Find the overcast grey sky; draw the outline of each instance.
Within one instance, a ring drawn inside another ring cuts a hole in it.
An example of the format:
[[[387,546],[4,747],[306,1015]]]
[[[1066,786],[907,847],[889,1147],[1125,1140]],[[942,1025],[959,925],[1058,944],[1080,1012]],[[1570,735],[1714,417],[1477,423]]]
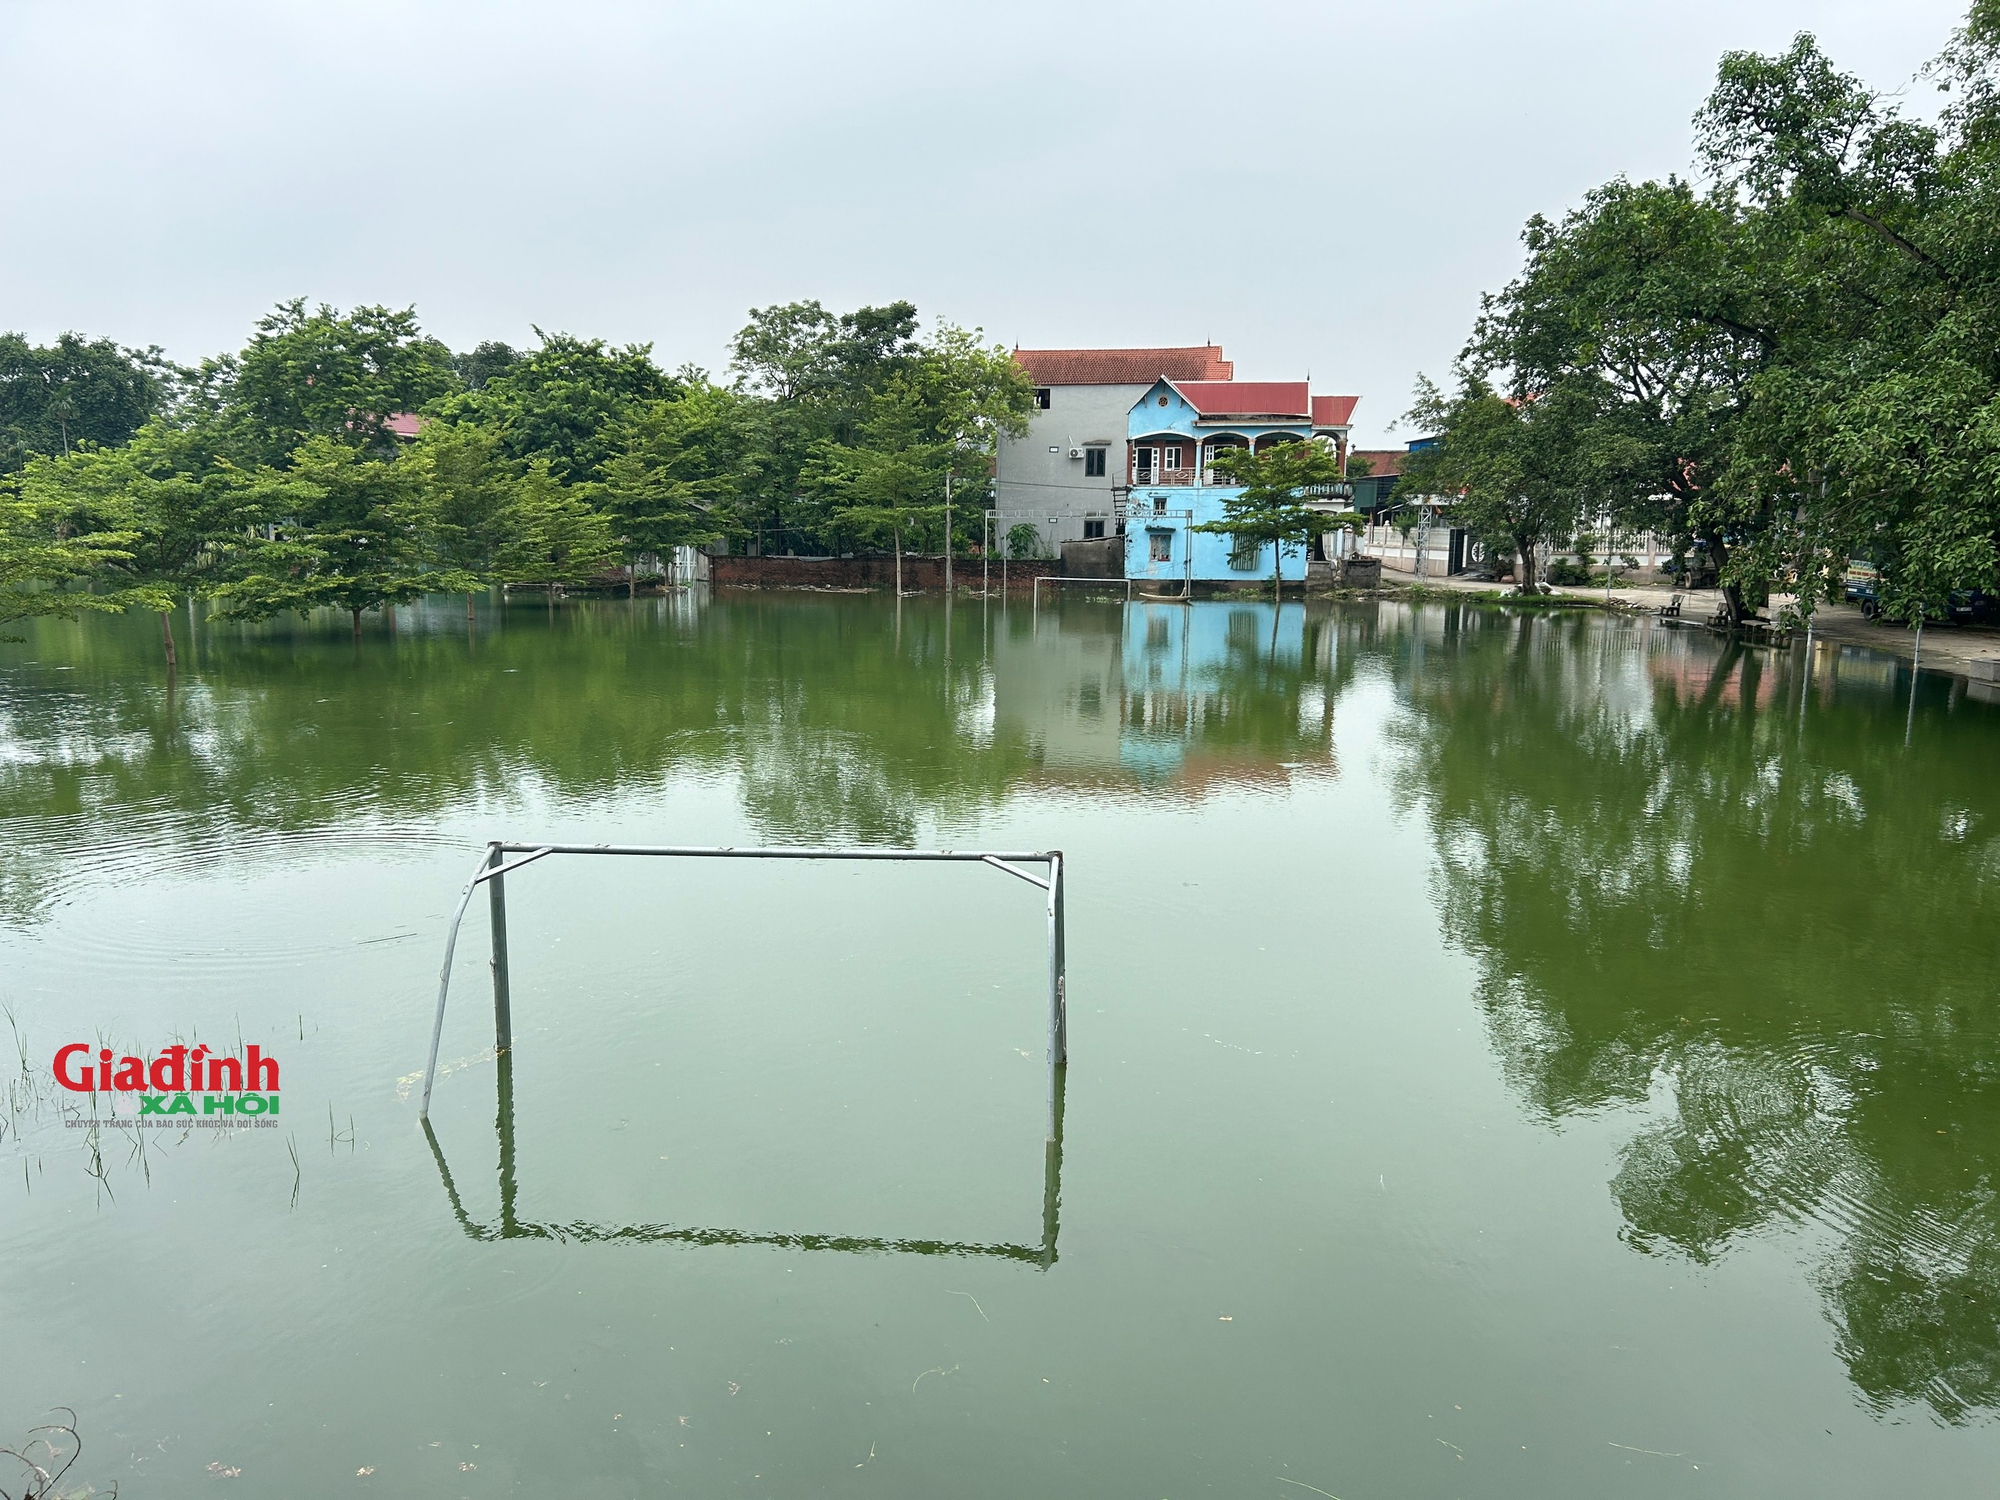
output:
[[[1961,17],[1961,0],[1763,0],[1259,3],[654,3],[418,3],[0,0],[0,138],[10,143],[0,202],[0,328],[109,335],[188,359],[242,344],[253,319],[280,297],[416,305],[427,327],[457,348],[485,338],[532,343],[530,326],[653,343],[660,363],[720,366],[747,307],[811,297],[838,308],[902,297],[1008,344],[1074,346],[1223,342],[1243,378],[1313,378],[1315,389],[1362,395],[1356,431],[1365,447],[1385,441],[1419,371],[1444,374],[1484,291],[1507,280],[1527,215],[1559,212],[1599,180],[1687,169],[1692,115],[1724,49],[1777,50],[1802,28],[1878,88],[1903,88]]]

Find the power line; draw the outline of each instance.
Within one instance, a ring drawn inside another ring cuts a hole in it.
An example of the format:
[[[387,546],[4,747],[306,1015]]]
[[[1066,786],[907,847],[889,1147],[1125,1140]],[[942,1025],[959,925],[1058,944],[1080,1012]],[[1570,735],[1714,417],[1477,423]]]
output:
[[[1002,485],[1037,488],[1087,491],[1110,495],[1113,487],[1083,486],[1053,483],[1026,481],[1014,479],[995,479],[995,486]]]

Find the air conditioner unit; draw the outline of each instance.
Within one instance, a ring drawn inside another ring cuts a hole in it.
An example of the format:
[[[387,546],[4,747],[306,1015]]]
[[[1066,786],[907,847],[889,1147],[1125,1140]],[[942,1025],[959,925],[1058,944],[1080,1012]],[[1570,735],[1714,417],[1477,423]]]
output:
[[[1070,447],[1068,456],[1072,459],[1080,459],[1084,457],[1084,449],[1081,447]]]

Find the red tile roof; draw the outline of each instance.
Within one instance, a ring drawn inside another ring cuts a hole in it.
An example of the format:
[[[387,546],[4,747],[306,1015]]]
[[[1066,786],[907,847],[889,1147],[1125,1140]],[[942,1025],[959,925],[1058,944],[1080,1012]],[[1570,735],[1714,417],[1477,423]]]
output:
[[[1369,473],[1373,476],[1401,476],[1408,453],[1405,449],[1387,450],[1356,450],[1350,450],[1350,465],[1354,459],[1367,459],[1370,465]]]
[[[1314,427],[1344,427],[1350,424],[1351,417],[1359,398],[1351,396],[1312,396],[1311,401],[1311,416]]]
[[[1014,358],[1039,386],[1079,385],[1148,384],[1163,376],[1176,381],[1229,381],[1233,376],[1233,363],[1222,358],[1222,346],[1201,346],[1139,349],[1014,349]]]
[[[1308,417],[1310,413],[1307,382],[1176,381],[1175,386],[1203,418],[1262,416]]]

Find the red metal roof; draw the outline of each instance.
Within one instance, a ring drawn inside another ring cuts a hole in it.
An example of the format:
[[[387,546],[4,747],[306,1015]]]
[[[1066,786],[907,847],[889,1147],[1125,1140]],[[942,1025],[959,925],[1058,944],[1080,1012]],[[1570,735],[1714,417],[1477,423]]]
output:
[[[1233,363],[1224,359],[1221,346],[1202,346],[1135,349],[1014,349],[1014,358],[1039,386],[1082,385],[1149,384],[1162,377],[1177,381],[1229,381],[1233,375]]]
[[[383,426],[390,434],[403,439],[413,439],[420,433],[424,419],[415,413],[399,412],[392,413],[383,419]]]
[[[1311,401],[1311,416],[1314,427],[1344,427],[1349,425],[1353,411],[1360,398],[1352,396],[1312,396]]]
[[[1307,382],[1176,381],[1175,386],[1203,418],[1261,416],[1308,417],[1310,412]]]

